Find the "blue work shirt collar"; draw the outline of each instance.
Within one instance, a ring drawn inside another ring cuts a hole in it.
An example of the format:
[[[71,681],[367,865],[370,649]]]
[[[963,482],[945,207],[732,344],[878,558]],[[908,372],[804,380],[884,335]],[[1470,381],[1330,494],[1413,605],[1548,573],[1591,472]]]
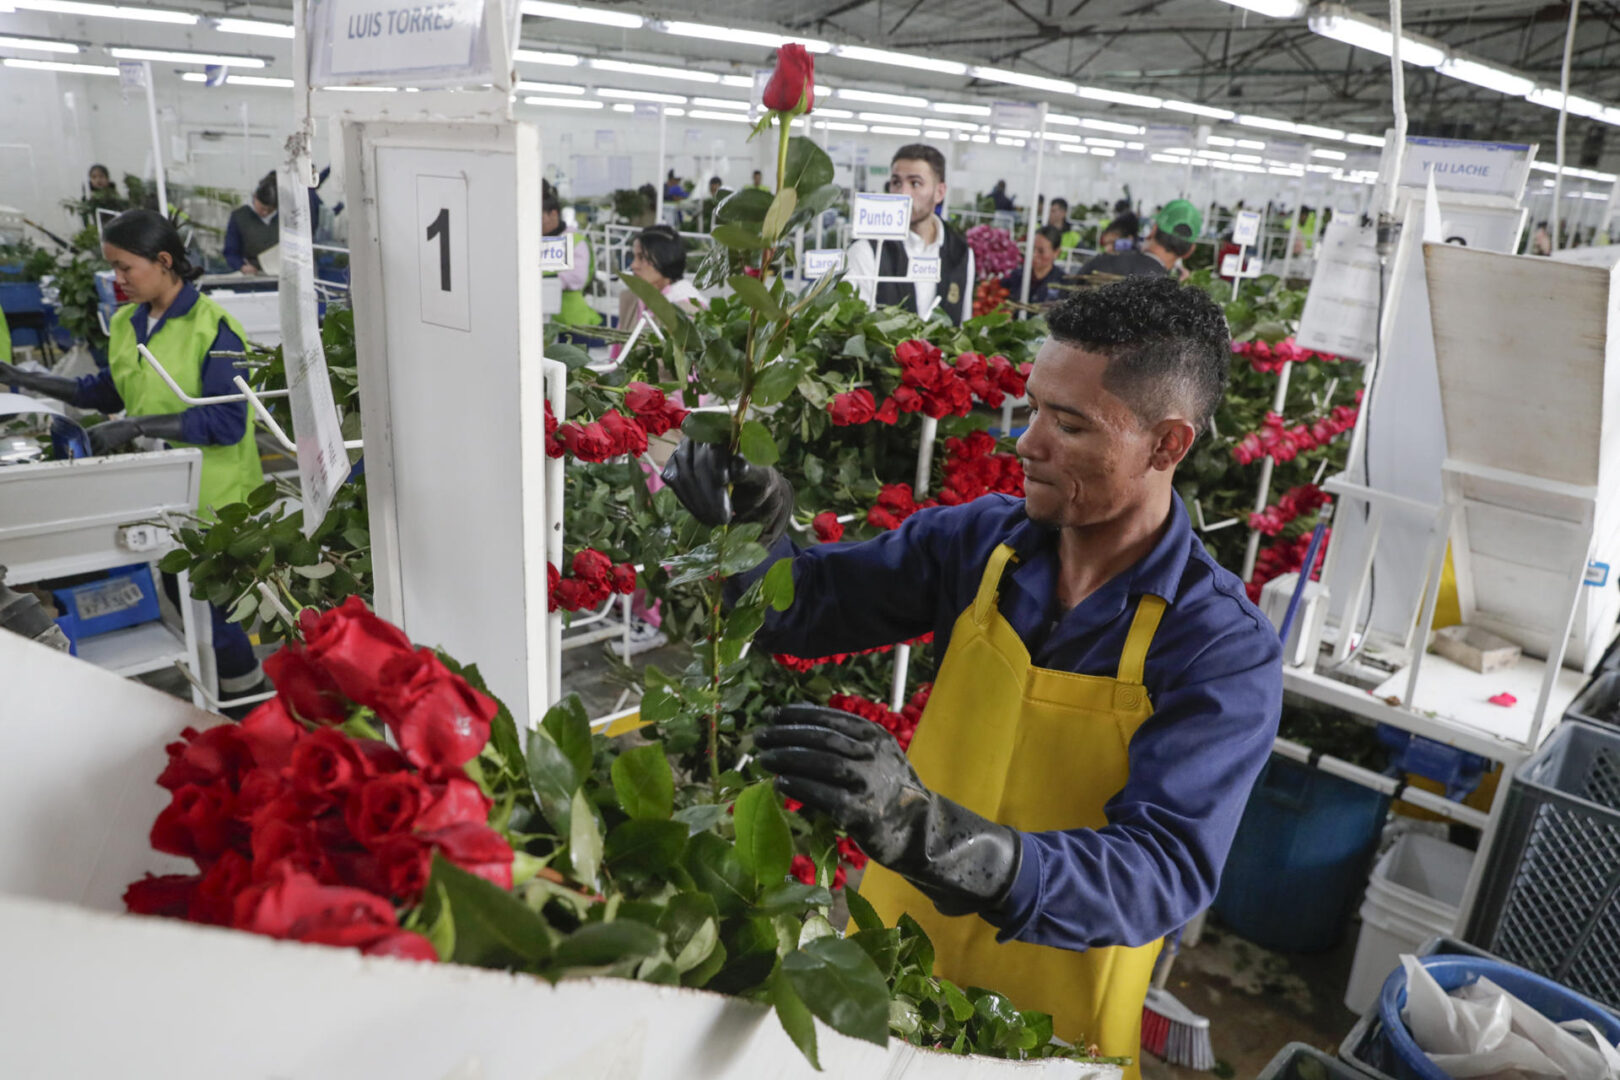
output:
[[[150,315],[150,303],[144,303],[138,306],[131,318],[131,325],[140,344],[146,344],[154,334],[160,330],[170,318],[182,318],[188,314],[198,301],[200,295],[192,282],[185,282],[174,300],[154,325],[148,326]]]
[[[1194,540],[1190,522],[1179,496],[1172,495],[1168,527],[1150,552],[1136,564],[1110,579],[1072,610],[1062,612],[1058,595],[1059,560],[1056,531],[1025,519],[1006,539],[1020,558],[1003,583],[1003,605],[1034,606],[1052,626],[1052,636],[1059,638],[1085,633],[1119,616],[1133,599],[1147,592],[1161,597],[1173,606]]]

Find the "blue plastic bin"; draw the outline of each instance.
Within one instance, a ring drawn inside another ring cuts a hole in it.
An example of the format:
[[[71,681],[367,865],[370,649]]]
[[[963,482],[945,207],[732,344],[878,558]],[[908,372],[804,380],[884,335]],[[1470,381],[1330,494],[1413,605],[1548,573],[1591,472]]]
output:
[[[138,564],[110,572],[107,577],[68,588],[53,590],[53,596],[64,613],[56,620],[73,645],[75,656],[77,643],[83,639],[159,619],[161,612],[150,565]]]
[[[1344,936],[1351,913],[1365,885],[1369,867],[1389,805],[1388,796],[1274,754],[1256,783],[1236,835],[1213,908],[1220,921],[1235,933],[1266,948],[1288,952],[1320,952],[1334,948]]]
[[[1487,759],[1421,736],[1417,736],[1387,724],[1378,724],[1375,730],[1378,739],[1389,751],[1391,756],[1390,769],[1396,774],[1411,773],[1445,785],[1445,798],[1459,800],[1475,791],[1491,764]]]
[[[1579,1019],[1592,1022],[1611,1042],[1620,1042],[1620,1020],[1595,1002],[1559,984],[1510,964],[1469,956],[1431,956],[1420,961],[1444,990],[1451,991],[1485,977],[1556,1023]],[[1453,1080],[1429,1060],[1412,1038],[1400,1014],[1406,1000],[1406,975],[1404,966],[1391,973],[1380,995],[1379,1012],[1397,1080]]]

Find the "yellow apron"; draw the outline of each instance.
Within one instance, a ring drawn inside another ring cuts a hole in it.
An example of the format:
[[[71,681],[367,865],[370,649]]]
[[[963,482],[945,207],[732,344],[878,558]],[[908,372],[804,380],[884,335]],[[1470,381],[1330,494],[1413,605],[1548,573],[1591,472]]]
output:
[[[1035,667],[1019,635],[996,608],[1001,577],[1014,551],[1003,543],[992,553],[973,604],[960,615],[909,755],[922,781],[931,789],[996,822],[1032,832],[1106,826],[1104,807],[1129,778],[1129,740],[1153,711],[1142,681],[1145,657],[1166,605],[1162,597],[1142,596],[1114,679]],[[1057,1034],[1068,1041],[1098,1044],[1103,1055],[1140,1057],[1140,1015],[1161,941],[1138,947],[1103,947],[1081,952],[1017,942],[996,943],[996,929],[977,916],[947,918],[901,877],[873,863],[859,889],[891,926],[903,911],[921,923],[936,947],[936,973],[963,986],[978,986],[1005,994],[1017,1008],[1051,1013]],[[1125,1069],[1126,1080],[1139,1080],[1139,1065]]]

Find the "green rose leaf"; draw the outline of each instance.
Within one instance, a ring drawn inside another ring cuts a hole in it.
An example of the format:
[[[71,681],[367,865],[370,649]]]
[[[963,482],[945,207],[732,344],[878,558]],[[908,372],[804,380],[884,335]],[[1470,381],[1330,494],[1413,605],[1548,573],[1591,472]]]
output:
[[[777,446],[768,429],[759,420],[748,420],[742,426],[738,448],[745,458],[754,465],[765,466],[773,465],[779,460],[780,454]]]
[[[814,1017],[809,1008],[799,996],[783,969],[779,967],[772,975],[770,987],[772,1003],[783,1029],[813,1067],[819,1071],[820,1067]]]
[[[798,996],[815,1016],[843,1034],[882,1046],[886,1045],[888,1032],[889,994],[884,978],[865,950],[851,940],[822,936],[784,957],[781,962],[782,971]]]
[[[728,282],[738,299],[753,311],[774,322],[784,320],[785,314],[773,296],[760,280],[744,274],[737,274],[728,278]]]
[[[871,904],[854,888],[850,887],[845,889],[845,899],[852,921],[860,931],[872,931],[885,929],[885,925]]]
[[[768,245],[763,237],[755,230],[740,224],[723,224],[715,227],[711,235],[715,241],[729,249],[743,251],[761,251]]]
[[[630,749],[622,753],[615,759],[611,768],[611,780],[621,808],[633,819],[648,820],[668,820],[673,810],[674,783],[668,760],[661,746],[654,744]]]
[[[826,887],[818,885],[808,885],[795,881],[788,881],[768,888],[759,901],[759,910],[768,915],[788,913],[793,914],[802,914],[812,909],[830,906],[832,902],[832,894]]]
[[[763,597],[773,610],[780,612],[785,611],[792,605],[794,598],[794,582],[792,568],[792,560],[783,558],[773,564],[763,579]]]
[[[433,928],[447,909],[453,922],[454,962],[486,967],[527,968],[547,960],[552,955],[552,931],[541,915],[511,893],[450,863],[441,854],[434,854],[430,880],[424,895],[423,923]]]
[[[736,853],[739,860],[760,884],[769,886],[779,882],[788,875],[794,851],[791,831],[772,785],[767,781],[748,787],[738,797],[735,804],[734,819],[736,835]]]
[[[191,554],[183,548],[178,548],[165,555],[159,563],[160,571],[171,574],[176,574],[186,571],[191,561]]]
[[[736,192],[720,203],[715,212],[716,224],[741,224],[754,226],[756,230],[761,226],[774,200],[772,193],[754,188],[746,188]]]
[[[875,930],[863,930],[850,936],[848,940],[853,941],[865,951],[886,980],[892,976],[897,965],[900,946],[900,931],[896,929],[879,929]]]
[[[758,891],[753,877],[741,862],[733,845],[711,832],[700,832],[690,837],[683,863],[698,887],[711,896],[723,918],[738,914],[752,903]]]
[[[753,400],[760,405],[771,405],[783,402],[794,392],[802,373],[799,364],[788,360],[782,360],[765,366],[756,373],[753,389]]]
[[[572,868],[577,879],[596,889],[603,851],[602,835],[590,802],[582,788],[575,791],[571,800],[568,852]]]
[[[785,171],[780,182],[785,187],[792,187],[797,191],[810,192],[834,181],[834,168],[831,159],[825,151],[811,139],[801,136],[790,137]]]
[[[731,418],[728,414],[719,412],[694,412],[684,420],[681,431],[695,442],[723,444],[729,441],[731,433]]]
[[[582,702],[577,694],[570,694],[548,710],[541,725],[571,763],[578,777],[582,778],[590,775],[593,756],[592,740],[588,717]]]
[[[609,923],[589,923],[558,943],[553,959],[558,967],[601,967],[629,959],[654,955],[663,946],[663,935],[657,930],[640,922],[628,920],[616,920]]]
[[[775,196],[764,218],[760,234],[769,241],[774,243],[782,236],[798,204],[798,193],[792,186],[784,186]]]
[[[688,829],[682,822],[669,820],[628,820],[615,827],[607,838],[604,854],[608,866],[615,872],[650,875],[661,873],[678,862],[687,842]]]
[[[547,732],[542,729],[533,729],[528,734],[527,763],[529,780],[540,803],[541,809],[547,820],[559,835],[567,835],[570,829],[572,798],[580,783],[580,776],[573,765]]]

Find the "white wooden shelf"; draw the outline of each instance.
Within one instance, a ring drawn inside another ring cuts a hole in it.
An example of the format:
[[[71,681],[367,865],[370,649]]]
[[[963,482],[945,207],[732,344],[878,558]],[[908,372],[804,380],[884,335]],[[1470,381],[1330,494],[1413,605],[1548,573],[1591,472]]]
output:
[[[189,655],[183,635],[160,619],[81,640],[76,648],[78,658],[120,676],[131,677],[170,667],[177,661],[186,661]]]

